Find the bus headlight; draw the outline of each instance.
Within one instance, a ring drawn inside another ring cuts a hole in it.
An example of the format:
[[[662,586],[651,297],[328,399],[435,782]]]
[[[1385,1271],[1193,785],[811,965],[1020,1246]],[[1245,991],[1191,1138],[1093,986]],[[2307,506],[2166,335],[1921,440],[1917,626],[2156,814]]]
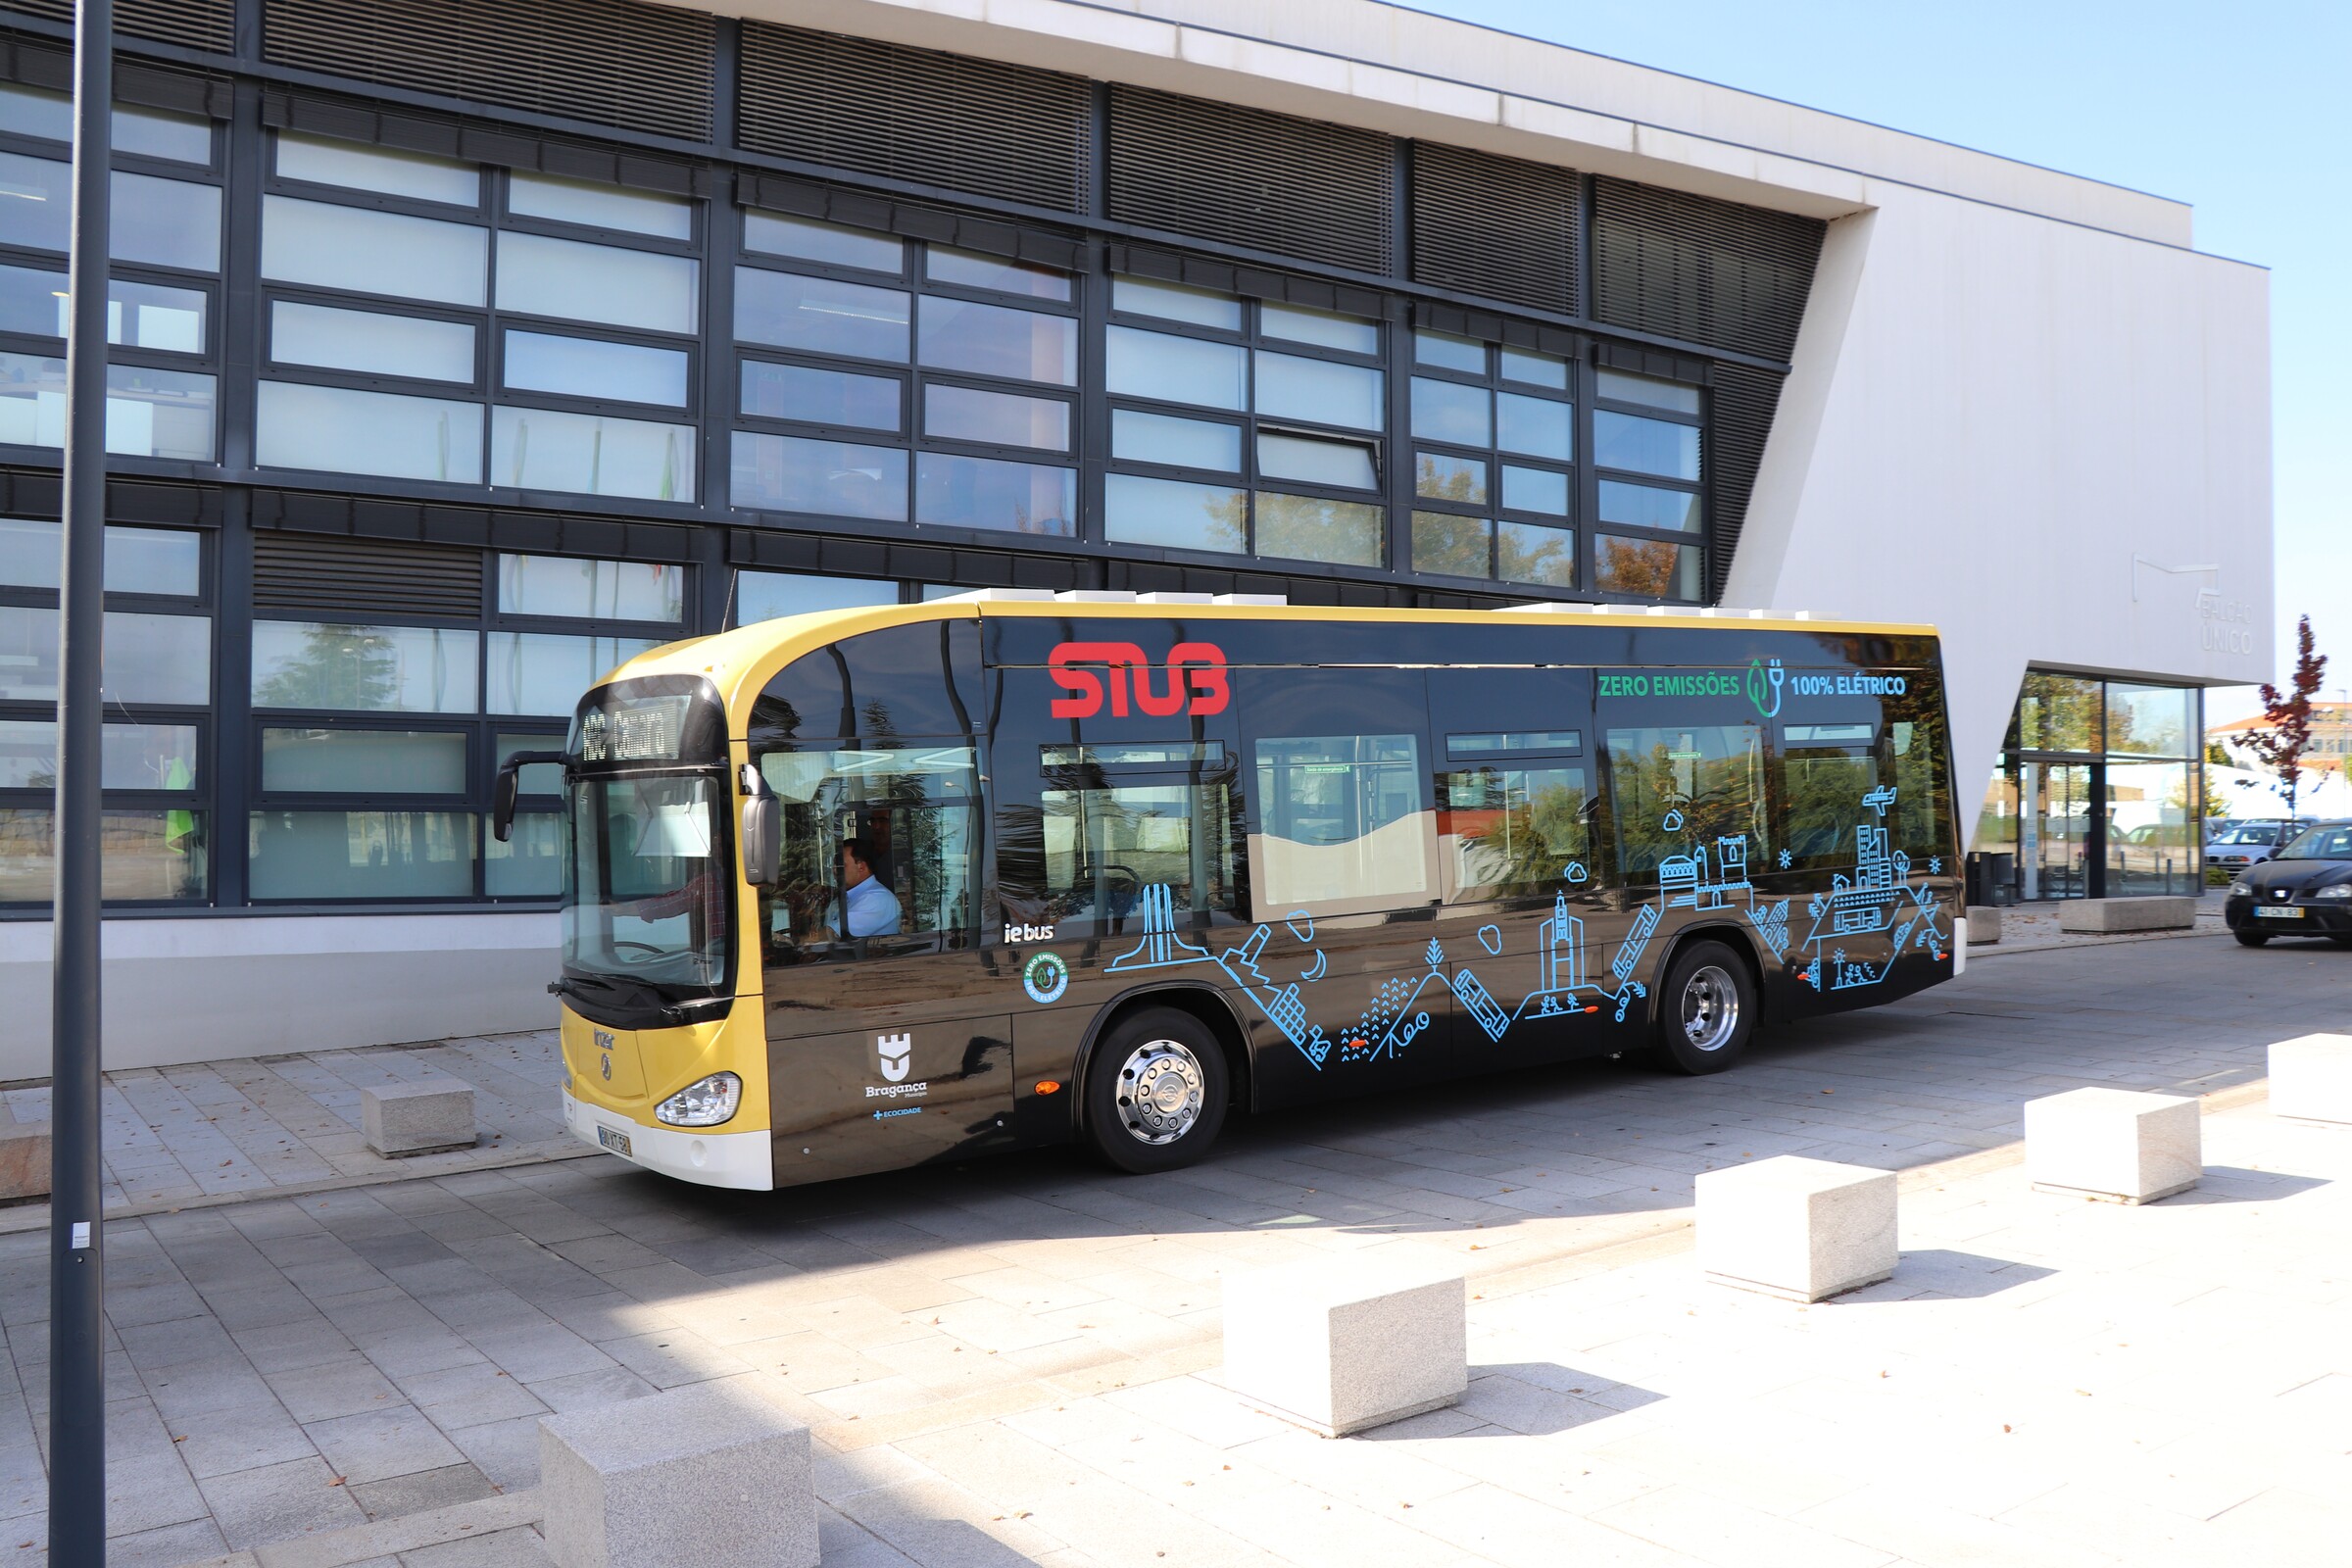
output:
[[[721,1124],[731,1119],[738,1109],[742,1096],[742,1081],[733,1072],[719,1072],[706,1077],[674,1094],[658,1106],[655,1113],[658,1120],[666,1124],[685,1127],[708,1127]]]

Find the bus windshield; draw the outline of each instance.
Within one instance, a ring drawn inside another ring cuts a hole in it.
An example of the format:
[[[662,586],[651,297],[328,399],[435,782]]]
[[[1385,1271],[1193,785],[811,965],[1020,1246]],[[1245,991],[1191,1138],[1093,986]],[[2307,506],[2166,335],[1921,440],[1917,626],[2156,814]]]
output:
[[[733,879],[720,827],[724,784],[713,774],[669,774],[577,778],[570,787],[573,850],[562,914],[563,958],[567,973],[607,981],[633,981],[666,1001],[713,993],[726,978],[727,915]]]

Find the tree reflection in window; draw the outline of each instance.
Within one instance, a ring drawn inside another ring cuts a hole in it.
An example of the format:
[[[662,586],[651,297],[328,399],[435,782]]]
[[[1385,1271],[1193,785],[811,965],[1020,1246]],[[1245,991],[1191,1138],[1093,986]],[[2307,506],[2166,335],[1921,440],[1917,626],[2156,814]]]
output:
[[[1717,839],[1744,836],[1746,864],[1761,869],[1772,847],[1766,811],[1765,762],[1762,733],[1756,725],[1678,726],[1609,730],[1610,797],[1616,820],[1619,867],[1631,874],[1654,870],[1667,857],[1690,855],[1694,848],[1706,848],[1713,858]]]

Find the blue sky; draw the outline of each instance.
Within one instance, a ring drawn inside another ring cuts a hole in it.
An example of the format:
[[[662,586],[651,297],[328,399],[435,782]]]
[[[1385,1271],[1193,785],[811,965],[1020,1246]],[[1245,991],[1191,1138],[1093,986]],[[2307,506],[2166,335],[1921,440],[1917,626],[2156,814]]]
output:
[[[2352,142],[2345,125],[2352,6],[2305,3],[2236,8],[2160,0],[1980,0],[1969,7],[1817,0],[1782,7],[1715,0],[1424,0],[1420,8],[2185,201],[2194,206],[2197,248],[2271,268],[2278,641],[2281,665],[2291,664],[2295,616],[2311,612],[2321,653],[2332,653],[2328,696],[2352,687],[2352,532],[2344,515],[2352,481]],[[2250,689],[2212,692],[2208,718],[2218,721],[2252,710]]]

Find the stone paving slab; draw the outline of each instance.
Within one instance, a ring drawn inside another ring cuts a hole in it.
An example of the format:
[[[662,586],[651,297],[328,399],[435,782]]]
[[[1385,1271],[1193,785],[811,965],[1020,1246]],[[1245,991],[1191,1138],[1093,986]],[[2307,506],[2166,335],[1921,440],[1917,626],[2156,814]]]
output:
[[[190,1209],[109,1225],[111,1485],[119,1560],[186,1563],[533,1488],[539,1411],[612,1406],[656,1389],[751,1370],[776,1377],[827,1454],[827,1558],[853,1562],[1530,1561],[1576,1545],[1606,1561],[1726,1561],[1724,1540],[1770,1544],[1738,1559],[1964,1561],[2027,1543],[2015,1560],[2090,1560],[2047,1518],[1980,1420],[1999,1379],[2051,1368],[2084,1388],[2072,1363],[2118,1317],[2172,1352],[2137,1363],[2132,1438],[2242,1475],[2195,1417],[2242,1357],[2302,1389],[2309,1345],[2340,1360],[2342,1294],[2301,1215],[2330,1216],[2334,1176],[2213,1138],[2214,1189],[2147,1207],[2142,1229],[1960,1201],[1906,1243],[1930,1308],[1852,1298],[1935,1333],[1872,1341],[1871,1355],[1670,1289],[1696,1171],[1785,1151],[1965,1183],[2004,1183],[2024,1099],[2074,1086],[2255,1093],[2269,1040],[2343,1025],[2352,957],[2330,948],[2185,939],[2024,956],[1892,1006],[1787,1029],[1733,1074],[1690,1080],[1598,1060],[1241,1122],[1205,1166],[1159,1178],[1117,1177],[1057,1150],[774,1194],[714,1193],[594,1157]],[[1281,1436],[1213,1384],[1223,1271],[1379,1246],[1401,1236],[1457,1252],[1471,1273],[1478,1385],[1466,1406],[1357,1442],[1236,1462],[1232,1450]],[[14,1510],[0,1545],[39,1540],[47,1362],[45,1237],[0,1236],[0,1506]],[[2226,1500],[2247,1542],[2295,1541],[2332,1471],[2292,1443],[2291,1477]],[[1617,1450],[1663,1426],[1653,1445],[1730,1441],[1815,1478],[1780,1491]],[[1841,1431],[1879,1369],[1940,1395],[1888,1407],[1901,1421],[1822,1460],[1775,1434]],[[1380,1500],[1380,1468],[1323,1481],[1329,1497],[1282,1497],[1299,1470],[1370,1451],[1439,1491]],[[2230,1431],[2273,1445],[2338,1420],[2334,1384],[2321,1384],[2291,1426],[2242,1412]],[[1973,1324],[2013,1307],[2048,1334],[1969,1361]],[[1916,1428],[1950,1464],[1902,1482],[1867,1465]],[[2145,1475],[2070,1472],[2061,1445],[2034,1454],[2059,1483],[2121,1489]],[[2290,1264],[2270,1233],[2228,1228],[2275,1211],[2298,1216]],[[1642,1498],[1675,1485],[1706,1495],[1645,1510]],[[1685,1424],[1733,1395],[1773,1402]],[[1935,1437],[1936,1419],[1966,1416],[1969,1444]],[[2029,1267],[2048,1272],[1992,1290],[1979,1276]],[[2142,1328],[2150,1288],[2173,1318]],[[2207,1229],[2156,1229],[2195,1207]],[[1833,1302],[1822,1321],[1878,1322]]]

